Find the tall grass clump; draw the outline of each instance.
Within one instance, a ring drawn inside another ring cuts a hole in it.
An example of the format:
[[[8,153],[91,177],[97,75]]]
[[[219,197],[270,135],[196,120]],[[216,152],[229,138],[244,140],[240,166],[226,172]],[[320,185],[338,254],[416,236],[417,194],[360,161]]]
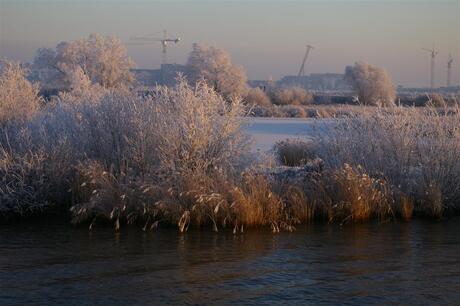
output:
[[[411,215],[413,210],[415,214],[441,217],[445,211],[459,211],[460,189],[458,184],[460,177],[460,116],[458,110],[442,111],[432,108],[421,111],[411,108],[396,107],[390,112],[386,109],[377,108],[375,112],[363,114],[358,117],[342,119],[327,127],[317,130],[314,140],[318,145],[318,153],[328,168],[339,169],[345,164],[349,164],[352,168],[360,167],[371,177],[385,180],[389,185],[392,191],[394,202],[400,206],[396,209],[402,215]]]
[[[231,205],[235,220],[234,231],[239,229],[243,230],[244,226],[252,226],[269,225],[272,229],[273,232],[279,232],[281,226],[286,224],[280,220],[283,220],[283,212],[284,204],[280,197],[275,193],[273,192],[272,187],[266,178],[260,175],[253,175],[249,174],[244,176],[244,182],[242,187],[234,189],[232,193],[233,198],[233,202]]]
[[[56,214],[61,213],[69,207],[71,200],[71,195],[68,191],[72,184],[75,174],[73,165],[74,157],[71,147],[66,139],[54,140],[49,139],[42,143],[31,137],[41,137],[44,129],[34,124],[21,127],[15,126],[0,127],[0,147],[0,218],[7,218],[26,217],[43,214]]]
[[[311,188],[310,197],[318,209],[317,215],[323,215],[330,222],[336,222],[342,224],[348,222],[361,222],[376,218],[380,220],[391,217],[393,213],[392,204],[392,200],[387,182],[382,179],[376,179],[371,177],[360,167],[353,167],[345,163],[342,168],[330,169],[313,180]]]
[[[315,154],[314,143],[309,141],[304,141],[300,139],[288,139],[286,140],[277,142],[274,147],[274,151],[277,159],[280,164],[287,166],[299,166],[303,165],[316,158]]]

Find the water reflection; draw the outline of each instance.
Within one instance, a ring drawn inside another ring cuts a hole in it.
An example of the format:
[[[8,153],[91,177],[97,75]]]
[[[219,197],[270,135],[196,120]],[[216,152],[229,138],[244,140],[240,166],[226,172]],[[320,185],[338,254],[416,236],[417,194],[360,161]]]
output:
[[[417,221],[408,223],[366,224],[341,227],[315,224],[299,228],[296,232],[273,235],[268,231],[253,230],[236,236],[229,232],[214,233],[207,230],[194,230],[182,235],[173,230],[162,230],[147,233],[134,229],[128,229],[116,234],[111,229],[98,229],[94,232],[62,226],[0,226],[0,304],[116,304],[120,305],[133,304],[251,304],[288,302],[305,304],[332,303],[366,304],[373,303],[453,303],[459,298],[460,270],[459,259],[460,239],[457,233],[460,228],[460,219],[454,219],[446,222]]]

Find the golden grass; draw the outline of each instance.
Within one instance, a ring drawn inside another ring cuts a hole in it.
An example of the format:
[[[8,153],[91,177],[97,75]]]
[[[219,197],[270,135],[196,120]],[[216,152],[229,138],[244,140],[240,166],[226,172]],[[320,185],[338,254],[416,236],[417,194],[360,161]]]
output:
[[[327,217],[329,222],[336,222],[341,224],[349,222],[353,223],[366,221],[375,218],[382,220],[393,216],[393,211],[391,207],[392,200],[387,183],[383,180],[371,178],[359,167],[355,169],[349,165],[345,164],[343,168],[335,170],[330,170],[320,175],[314,182],[314,186],[310,192],[310,196],[316,207],[320,210],[318,213]]]
[[[396,199],[396,204],[397,210],[399,215],[403,220],[408,221],[412,218],[414,209],[414,204],[412,199],[407,196],[403,194],[400,194]]]

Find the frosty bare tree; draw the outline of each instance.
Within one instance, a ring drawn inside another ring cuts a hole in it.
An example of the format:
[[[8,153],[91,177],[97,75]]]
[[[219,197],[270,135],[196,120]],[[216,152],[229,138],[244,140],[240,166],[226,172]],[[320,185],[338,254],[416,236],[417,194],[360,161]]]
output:
[[[79,104],[85,101],[91,101],[91,103],[99,103],[102,97],[109,91],[114,89],[109,89],[103,87],[97,83],[92,83],[88,77],[79,66],[68,74],[67,79],[69,83],[71,90],[69,91],[63,91],[59,93],[59,97],[61,101],[67,104]]]
[[[345,78],[357,92],[360,102],[367,105],[384,106],[393,106],[396,97],[394,85],[390,75],[383,69],[364,62],[358,62],[353,66],[347,66],[345,72]]]
[[[82,39],[58,44],[55,50],[51,49],[39,49],[34,60],[33,68],[38,70],[40,80],[44,88],[71,89],[75,86],[80,86],[74,82],[80,80],[84,82],[88,79],[94,84],[98,84],[105,88],[122,87],[131,84],[134,79],[130,71],[133,66],[133,62],[127,55],[126,49],[120,40],[114,37],[106,37],[96,34],[92,34],[86,39]],[[74,76],[81,75],[77,78]]]
[[[187,63],[187,76],[192,83],[203,79],[219,93],[226,98],[237,96],[241,97],[246,95],[248,90],[247,85],[247,77],[242,67],[234,66],[231,61],[230,56],[227,51],[215,47],[198,44],[194,44],[193,49],[189,55]]]
[[[26,79],[24,70],[19,63],[17,63],[5,60],[0,60],[0,124],[13,120],[28,119],[37,111],[41,103],[41,99],[38,94],[39,92],[38,86],[32,84]]]

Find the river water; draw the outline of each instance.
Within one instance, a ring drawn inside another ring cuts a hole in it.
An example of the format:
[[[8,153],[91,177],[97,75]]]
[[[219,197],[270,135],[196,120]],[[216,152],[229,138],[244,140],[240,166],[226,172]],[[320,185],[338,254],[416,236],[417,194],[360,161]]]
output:
[[[254,230],[234,236],[231,231],[214,233],[207,229],[195,229],[181,235],[175,229],[160,229],[154,232],[144,232],[136,228],[125,228],[118,234],[109,228],[97,228],[90,232],[85,228],[77,228],[67,225],[0,225],[0,305],[126,305],[209,304],[220,305],[307,304],[316,305],[337,303],[355,305],[386,304],[458,304],[460,298],[460,218],[436,222],[417,220],[410,223],[376,223],[342,226],[319,224],[299,227],[296,232],[275,234],[265,230]]]

